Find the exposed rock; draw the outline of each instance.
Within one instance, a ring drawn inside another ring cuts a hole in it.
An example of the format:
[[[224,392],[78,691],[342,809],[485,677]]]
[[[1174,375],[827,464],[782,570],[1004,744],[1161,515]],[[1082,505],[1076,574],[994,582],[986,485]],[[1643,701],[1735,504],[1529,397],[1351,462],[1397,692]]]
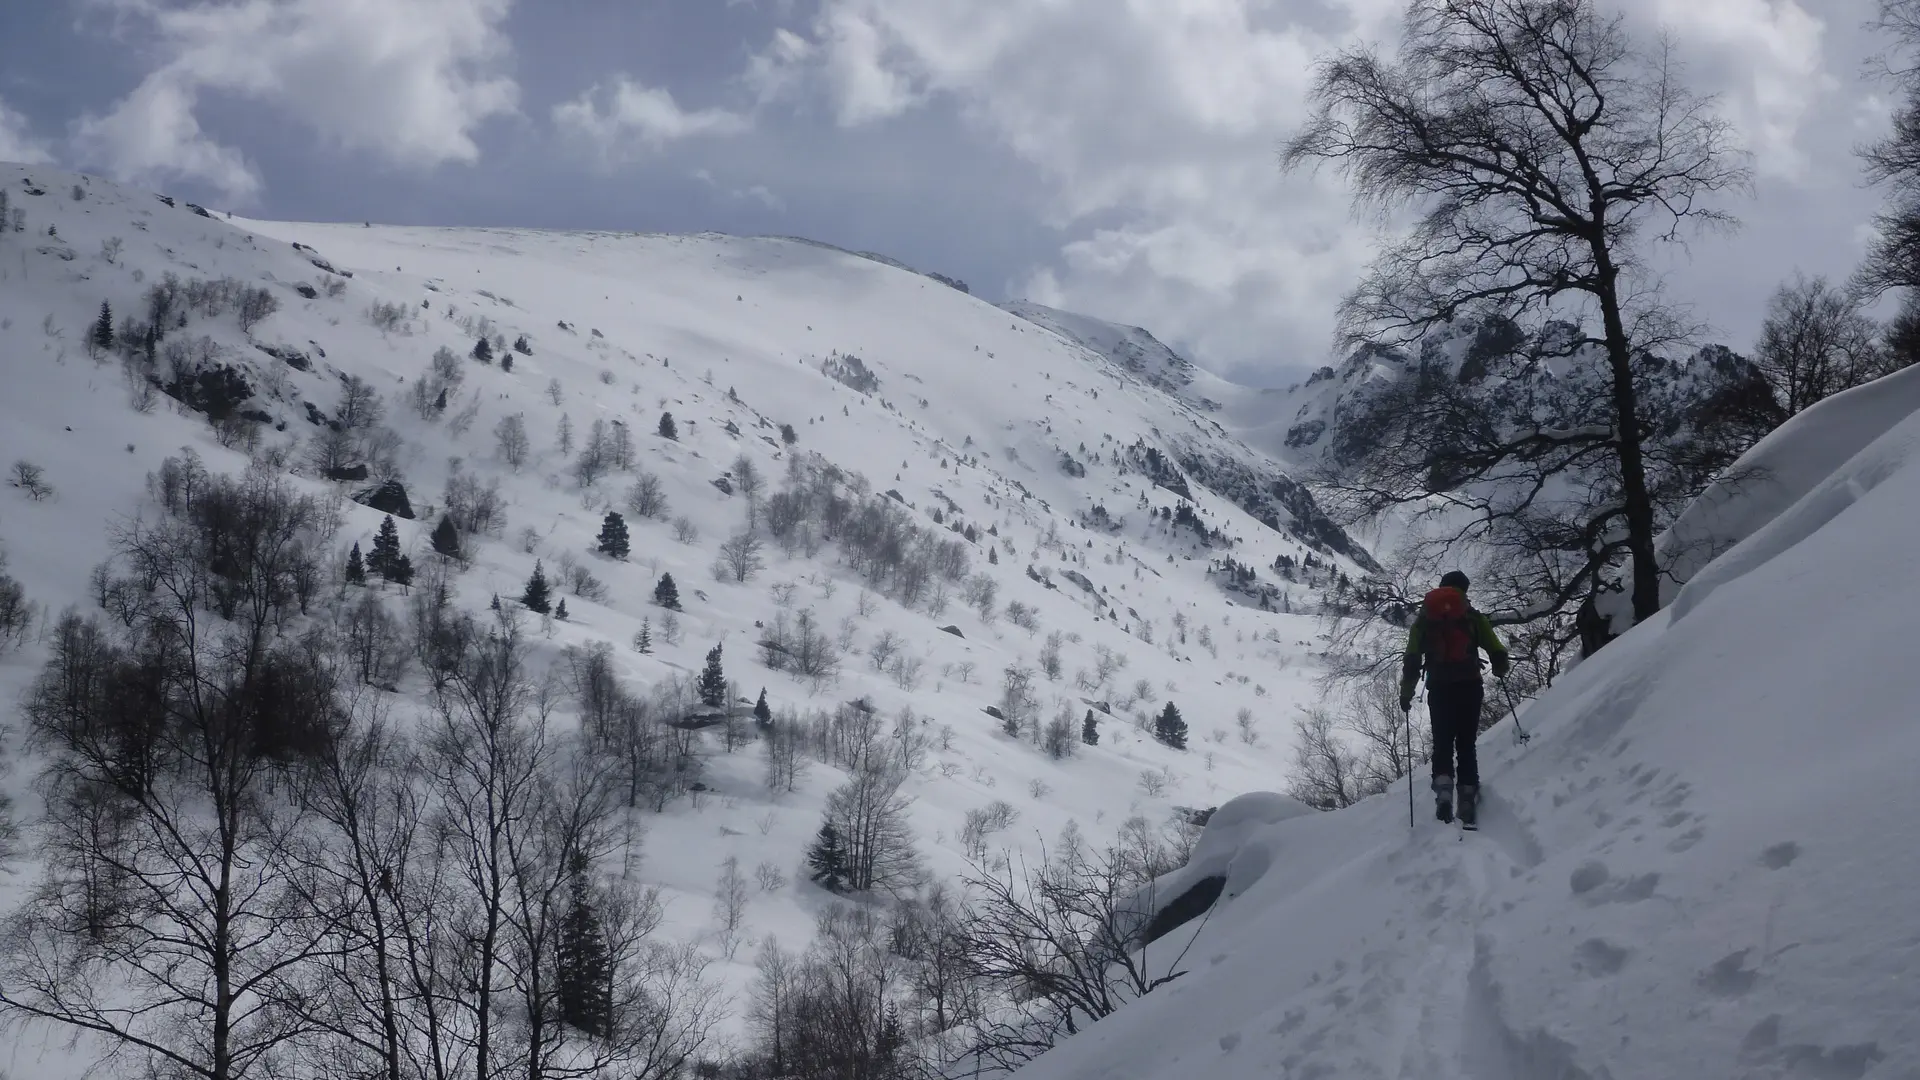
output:
[[[391,479],[377,488],[365,490],[354,495],[354,500],[373,509],[404,519],[411,520],[415,517],[403,485],[398,479]]]

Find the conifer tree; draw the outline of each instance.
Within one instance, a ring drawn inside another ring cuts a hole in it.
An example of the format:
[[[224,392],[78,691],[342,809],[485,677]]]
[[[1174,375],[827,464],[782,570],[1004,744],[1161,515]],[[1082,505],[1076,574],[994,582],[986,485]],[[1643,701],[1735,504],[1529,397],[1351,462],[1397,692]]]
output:
[[[1081,737],[1084,744],[1091,746],[1098,745],[1099,739],[1098,727],[1093,710],[1089,709],[1083,722]]]
[[[482,336],[476,343],[471,353],[472,358],[484,364],[491,364],[493,357],[493,353],[489,340]]]
[[[513,357],[511,353],[507,352],[500,353],[500,366],[504,372],[511,372],[513,368]]]
[[[613,1026],[613,963],[602,921],[593,904],[587,859],[577,853],[570,859],[567,906],[561,920],[555,959],[558,1004],[563,1023],[589,1035],[599,1037],[610,1036]]]
[[[763,687],[758,696],[753,712],[756,723],[763,732],[772,726],[772,714],[768,703],[766,689]]]
[[[1182,750],[1186,749],[1188,727],[1174,703],[1170,701],[1156,718],[1154,725],[1155,739],[1172,748]]]
[[[541,563],[537,560],[536,565],[524,589],[521,602],[527,609],[538,614],[547,614],[551,611],[550,588]]]
[[[823,823],[806,856],[806,862],[811,879],[830,891],[838,893],[844,890],[846,873],[845,856],[838,833],[830,820]]]
[[[498,594],[494,593],[491,598],[489,607],[491,611],[497,612],[501,610],[500,600]]]
[[[561,598],[557,603],[554,609],[553,614],[556,619],[562,621],[566,621],[569,616],[566,604],[565,599]]]
[[[385,576],[388,581],[396,585],[406,586],[410,585],[414,572],[410,557],[402,552],[394,557]]]
[[[459,560],[462,556],[459,532],[449,516],[443,514],[431,535],[430,542],[434,551],[445,558]]]
[[[387,515],[377,530],[370,553],[366,560],[366,569],[389,581],[393,580],[393,570],[401,555],[400,542],[394,520],[391,515]]]
[[[355,542],[351,549],[347,560],[345,574],[347,583],[354,585],[364,585],[366,581],[366,569],[359,544]]]
[[[670,412],[663,412],[658,425],[658,434],[667,439],[677,441],[677,426]]]
[[[727,691],[726,680],[722,667],[722,645],[717,643],[707,652],[705,668],[699,678],[697,688],[702,704],[709,708],[720,708],[727,704]]]
[[[989,547],[988,552],[988,563],[997,565],[999,561],[997,554],[997,550],[993,547]]]
[[[654,591],[654,599],[656,603],[663,607],[676,611],[681,610],[681,606],[676,585],[673,580],[670,573],[663,573]]]
[[[598,550],[603,554],[615,559],[625,559],[629,553],[629,534],[623,515],[616,511],[609,511],[605,517],[598,538]]]
[[[651,653],[652,636],[651,632],[650,619],[644,619],[641,627],[635,634],[633,641],[636,651],[645,654]]]
[[[112,313],[108,302],[103,301],[100,308],[99,316],[92,325],[89,336],[90,343],[97,351],[104,352],[111,349],[116,341]]]

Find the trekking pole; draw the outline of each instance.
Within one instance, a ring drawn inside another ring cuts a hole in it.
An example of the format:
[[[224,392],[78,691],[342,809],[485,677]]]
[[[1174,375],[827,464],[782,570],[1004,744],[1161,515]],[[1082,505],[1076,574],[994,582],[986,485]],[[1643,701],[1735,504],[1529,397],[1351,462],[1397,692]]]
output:
[[[1519,722],[1517,705],[1510,689],[1503,679],[1500,684],[1508,700],[1515,733],[1515,741],[1517,745],[1525,745],[1530,741],[1531,735],[1523,730]]]
[[[1411,712],[1410,708],[1403,713],[1406,724],[1408,799],[1409,797],[1409,821],[1410,829],[1415,829],[1414,787],[1416,771],[1413,752],[1413,739],[1411,725]]]

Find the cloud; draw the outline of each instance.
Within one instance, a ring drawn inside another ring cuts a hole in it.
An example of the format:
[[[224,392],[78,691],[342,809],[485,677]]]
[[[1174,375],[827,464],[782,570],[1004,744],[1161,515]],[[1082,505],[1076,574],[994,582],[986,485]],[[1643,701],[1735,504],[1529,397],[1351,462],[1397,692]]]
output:
[[[616,76],[609,91],[597,84],[579,97],[553,108],[554,125],[565,133],[592,146],[607,163],[632,157],[642,148],[656,152],[671,143],[694,137],[735,135],[751,128],[746,116],[719,108],[684,110],[667,89],[645,86],[624,75]]]
[[[1032,166],[1041,183],[1046,222],[1065,234],[1055,259],[1009,281],[1009,288],[1093,314],[1151,326],[1218,370],[1317,365],[1330,340],[1334,307],[1374,250],[1372,235],[1347,214],[1347,194],[1334,175],[1282,176],[1275,149],[1304,117],[1316,57],[1355,40],[1388,41],[1397,37],[1405,0],[1014,0],[988,6],[938,0],[820,0],[809,18],[777,32],[749,65],[746,80],[768,106],[823,107],[844,126],[891,121],[936,104],[950,106],[973,131]],[[1836,85],[1826,67],[1821,23],[1798,0],[1629,0],[1640,30],[1663,21],[1677,30],[1684,46],[1707,61],[1696,74],[1705,90],[1723,90],[1764,174],[1794,178],[1807,170],[1798,142]]]
[[[334,147],[367,152],[402,167],[425,167],[477,161],[476,129],[487,120],[516,111],[519,87],[504,69],[512,49],[500,27],[513,0],[187,0],[104,0],[161,60],[131,93],[103,115],[86,115],[74,127],[77,154],[124,180],[186,178],[207,182],[233,198],[247,198],[260,189],[258,172],[238,150],[222,145],[201,126],[199,111],[203,94],[216,91],[267,104]]]
[[[1825,46],[1827,24],[1795,0],[1652,0],[1649,11],[1694,51],[1704,52],[1708,59],[1707,77],[1726,91],[1725,106],[1746,140],[1760,173],[1790,179],[1802,177],[1810,164],[1798,140],[1823,98],[1836,92],[1842,84],[1828,68]]]
[[[1282,176],[1273,158],[1279,141],[1302,117],[1315,55],[1332,45],[1326,30],[1371,27],[1397,12],[1397,4],[1349,3],[1336,19],[1324,6],[1243,0],[1146,0],[1126,4],[1089,0],[960,5],[943,0],[825,0],[809,24],[779,32],[750,67],[749,82],[769,101],[824,105],[843,125],[889,120],[938,101],[953,105],[968,127],[1030,164],[1041,179],[1046,222],[1068,234],[1056,260],[1008,284],[1013,291],[1094,314],[1150,326],[1220,368],[1315,361],[1329,338],[1332,305],[1363,259],[1345,219],[1344,196],[1322,181]]]
[[[33,136],[25,117],[0,100],[0,161],[9,161],[29,164],[39,164],[53,161],[47,142]]]

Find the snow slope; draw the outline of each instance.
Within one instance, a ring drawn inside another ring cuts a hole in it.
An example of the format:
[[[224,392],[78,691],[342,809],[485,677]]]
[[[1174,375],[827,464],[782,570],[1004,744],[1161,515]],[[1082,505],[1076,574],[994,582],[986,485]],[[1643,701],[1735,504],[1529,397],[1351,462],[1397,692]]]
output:
[[[1781,487],[1717,496],[1717,517],[1755,530],[1692,579],[1668,611],[1606,647],[1522,714],[1533,741],[1517,746],[1507,721],[1483,736],[1484,831],[1467,835],[1433,821],[1421,774],[1418,822],[1409,830],[1405,785],[1338,814],[1290,817],[1258,794],[1219,810],[1238,835],[1200,846],[1229,884],[1210,916],[1155,943],[1163,964],[1186,974],[1019,1073],[1023,1080],[1111,1080],[1417,1077],[1504,1080],[1734,1077],[1905,1080],[1920,1075],[1920,850],[1911,832],[1920,815],[1920,732],[1912,614],[1920,608],[1920,557],[1911,536],[1920,514],[1920,407],[1911,374],[1822,403],[1753,452],[1757,459],[1805,462],[1823,477],[1780,475]],[[1801,493],[1784,508],[1773,501],[1781,489]]]
[[[568,595],[572,616],[538,640],[541,662],[557,662],[564,647],[610,641],[621,678],[637,691],[695,671],[716,641],[742,694],[765,686],[775,709],[822,709],[864,695],[891,718],[907,710],[936,743],[910,783],[913,823],[931,871],[944,878],[963,868],[959,831],[966,812],[1004,798],[1020,817],[995,843],[1030,851],[1072,821],[1097,840],[1136,814],[1153,823],[1280,780],[1293,708],[1311,697],[1317,619],[1263,611],[1208,571],[1223,553],[1259,570],[1340,534],[1317,523],[1299,534],[1271,529],[1197,481],[1188,487],[1200,519],[1237,543],[1209,546],[1146,513],[1180,501],[1121,452],[1181,439],[1256,476],[1279,475],[1273,459],[1208,426],[1195,408],[1090,361],[1085,349],[938,282],[873,260],[794,240],[397,228],[232,221],[143,192],[43,169],[0,164],[0,183],[26,215],[26,232],[0,235],[0,465],[39,463],[56,492],[43,502],[0,486],[0,550],[47,618],[87,601],[87,572],[110,553],[112,525],[153,510],[143,479],[166,456],[191,447],[215,472],[240,472],[247,456],[219,445],[204,418],[166,398],[140,413],[118,359],[89,357],[84,334],[103,300],[125,316],[166,272],[187,280],[232,277],[278,296],[281,310],[244,332],[231,315],[190,318],[170,339],[206,339],[215,359],[244,372],[266,424],[260,453],[283,453],[310,491],[334,491],[302,464],[302,450],[337,405],[341,376],[358,375],[382,390],[416,520],[399,525],[417,564],[454,471],[500,483],[508,521],[458,577],[458,603],[472,610],[517,595],[535,563],[575,555],[610,588],[604,604]],[[716,546],[745,523],[742,501],[713,485],[744,452],[778,488],[790,455],[813,453],[901,499],[924,527],[977,526],[970,567],[1039,615],[1033,632],[951,602],[908,608],[865,592],[830,544],[815,558],[768,549],[768,569],[745,585],[713,578]],[[751,946],[728,961],[713,941],[710,909],[721,860],[769,864],[793,880],[825,797],[845,777],[818,765],[797,793],[766,794],[757,749],[725,754],[715,741],[706,758],[708,792],[647,817],[641,877],[666,889],[668,933],[711,948],[717,977],[737,989],[750,976]],[[631,519],[634,555],[622,563],[589,554],[603,511],[623,507],[628,474],[580,488],[555,443],[563,416],[581,439],[596,418],[623,422],[697,539],[679,541],[667,522]],[[1042,717],[1108,707],[1101,743],[1062,763],[1002,734],[986,714],[1008,665],[1035,666],[1050,631],[1062,631],[1060,680],[1039,679]],[[851,648],[838,683],[820,687],[761,666],[753,644],[786,589]],[[466,357],[480,332],[532,340],[511,371],[470,361],[443,419],[421,420],[404,398],[438,346]],[[826,894],[804,883],[754,893],[748,917],[754,934],[803,945]],[[31,771],[12,706],[45,656],[38,644],[0,656],[11,766],[3,782],[32,816]],[[0,1070],[39,1077],[77,1074],[93,1052],[46,1033],[0,1054]],[[687,606],[680,643],[666,644],[650,592],[659,573],[673,573]],[[1193,729],[1187,753],[1159,746],[1140,725],[1167,700],[1177,700]],[[513,413],[523,414],[534,451],[517,472],[499,460],[491,431]],[[833,355],[856,354],[879,384],[863,394],[822,372]],[[368,545],[382,515],[349,502],[337,546]],[[874,642],[897,634],[915,668],[890,678],[869,661]],[[9,909],[36,871],[23,859],[0,882],[0,910]],[[1126,662],[1110,685],[1082,687],[1102,648]],[[1287,606],[1310,607],[1316,585],[1274,581]],[[1244,707],[1264,734],[1252,747],[1230,735]],[[375,303],[397,305],[403,318],[384,331],[369,318]],[[626,644],[650,618],[656,650],[644,656]],[[662,410],[678,419],[678,442],[653,434]],[[418,704],[418,681],[401,686],[399,711]],[[1321,550],[1332,571],[1356,566]]]

